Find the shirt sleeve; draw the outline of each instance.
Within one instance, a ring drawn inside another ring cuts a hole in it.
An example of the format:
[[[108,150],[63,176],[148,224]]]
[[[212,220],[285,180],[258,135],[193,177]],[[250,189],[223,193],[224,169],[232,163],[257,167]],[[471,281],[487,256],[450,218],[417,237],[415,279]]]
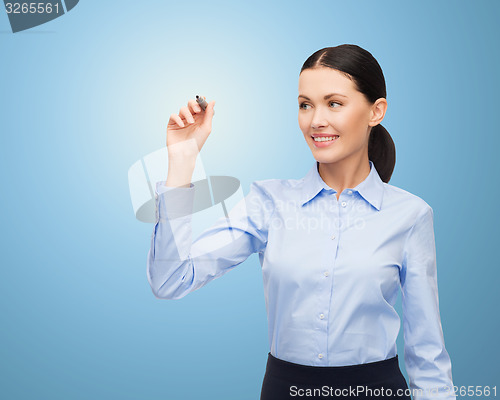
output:
[[[161,299],[179,299],[217,278],[244,261],[253,253],[264,251],[267,243],[268,229],[267,225],[272,208],[271,198],[260,182],[253,182],[247,195],[236,204],[226,217],[221,217],[210,227],[204,230],[195,241],[192,241],[192,215],[196,186],[191,183],[189,187],[166,187],[162,181],[156,184],[156,221],[153,231],[147,262],[147,271],[148,281],[155,296]]]
[[[447,399],[457,399],[454,394],[451,370],[451,361],[445,346],[440,316],[437,279],[435,240],[433,222],[433,211],[431,207],[426,205],[425,209],[420,213],[410,231],[406,240],[402,273],[402,299],[405,365],[414,400]]]

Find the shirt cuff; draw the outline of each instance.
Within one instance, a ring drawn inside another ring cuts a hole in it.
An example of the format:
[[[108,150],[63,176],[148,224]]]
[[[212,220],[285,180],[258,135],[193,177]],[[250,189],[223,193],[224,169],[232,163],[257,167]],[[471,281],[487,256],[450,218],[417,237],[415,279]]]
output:
[[[157,203],[157,212],[158,210],[157,220],[161,222],[163,218],[172,219],[178,218],[189,215],[193,213],[194,196],[195,192],[195,187],[191,182],[189,187],[175,187],[165,186],[165,181],[158,181],[155,188]]]
[[[156,183],[155,193],[159,195],[160,194],[173,189],[190,189],[194,187],[193,183],[190,183],[190,187],[177,187],[165,186],[166,181],[160,181]]]

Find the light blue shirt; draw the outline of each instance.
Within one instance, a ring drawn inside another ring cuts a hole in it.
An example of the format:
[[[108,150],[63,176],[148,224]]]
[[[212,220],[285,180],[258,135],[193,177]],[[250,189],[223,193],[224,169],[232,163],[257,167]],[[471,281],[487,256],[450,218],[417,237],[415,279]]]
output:
[[[414,400],[436,398],[436,390],[443,394],[438,398],[454,399],[450,357],[445,347],[439,309],[435,244],[432,208],[421,198],[381,180],[371,160],[370,173],[358,186],[344,190],[336,199],[336,191],[328,186],[319,175],[317,161],[303,179],[271,179],[252,182],[247,196],[230,211],[229,219],[223,217],[191,242],[190,212],[196,185],[186,188],[165,187],[165,182],[157,182],[157,219],[152,236],[147,266],[148,280],[156,297],[164,299],[178,299],[210,282],[244,261],[253,253],[258,253],[262,269],[271,355],[280,359],[299,364],[315,366],[342,366],[380,361],[397,355],[396,341],[400,327],[400,318],[394,307],[399,290],[402,295],[405,364],[410,388],[424,390],[423,396],[414,393]],[[164,192],[170,192],[166,201]]]

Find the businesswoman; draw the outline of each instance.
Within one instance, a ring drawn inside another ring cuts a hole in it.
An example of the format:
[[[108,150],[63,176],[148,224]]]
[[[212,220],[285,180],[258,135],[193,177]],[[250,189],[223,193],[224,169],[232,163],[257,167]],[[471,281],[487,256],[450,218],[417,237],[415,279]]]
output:
[[[222,218],[191,242],[191,219],[195,193],[201,184],[191,182],[196,157],[210,134],[215,102],[211,101],[204,111],[193,99],[176,114],[171,114],[167,129],[169,161],[167,181],[156,183],[157,216],[148,257],[148,280],[155,295],[163,299],[178,299],[222,275],[245,260],[251,253],[258,253],[262,269],[269,330],[270,349],[262,385],[261,400],[277,400],[301,397],[330,398],[410,398],[409,389],[415,400],[437,398],[455,399],[452,390],[451,362],[445,347],[439,310],[432,208],[423,199],[388,183],[395,165],[395,149],[390,134],[381,124],[387,108],[385,80],[380,66],[371,53],[354,44],[319,49],[306,60],[299,74],[298,95],[298,123],[315,161],[302,179],[271,179],[253,182],[248,195],[231,210],[228,218]],[[402,294],[405,363],[410,383],[409,387],[399,368],[396,342],[401,322],[394,306],[399,290]]]

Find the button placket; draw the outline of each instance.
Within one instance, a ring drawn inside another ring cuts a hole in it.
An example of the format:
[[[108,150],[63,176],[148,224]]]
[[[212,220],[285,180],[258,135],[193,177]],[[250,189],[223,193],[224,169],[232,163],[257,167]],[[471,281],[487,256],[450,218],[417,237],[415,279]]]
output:
[[[316,356],[321,360],[326,361],[326,357],[328,337],[328,317],[330,310],[327,299],[329,299],[333,282],[333,278],[332,271],[335,267],[336,257],[338,250],[338,244],[337,240],[340,240],[340,225],[338,220],[342,214],[339,199],[332,195],[328,217],[331,218],[329,228],[329,232],[325,232],[326,240],[330,239],[331,245],[326,247],[329,247],[330,251],[324,253],[327,258],[323,259],[322,262],[324,267],[321,279],[325,280],[323,285],[321,285],[322,294],[325,300],[322,304],[327,304],[326,307],[321,307],[317,309],[314,318],[316,322],[315,324],[317,331],[320,336],[320,342],[325,343],[317,348]]]

